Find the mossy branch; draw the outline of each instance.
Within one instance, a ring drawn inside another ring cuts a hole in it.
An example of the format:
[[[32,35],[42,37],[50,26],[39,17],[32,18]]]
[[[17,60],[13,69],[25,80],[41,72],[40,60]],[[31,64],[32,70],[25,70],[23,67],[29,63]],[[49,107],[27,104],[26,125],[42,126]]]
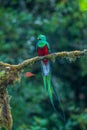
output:
[[[41,57],[37,56],[33,58],[29,59],[28,59],[17,65],[13,65],[1,62],[0,63],[0,68],[2,68],[5,72],[4,71],[4,75],[1,76],[0,74],[0,86],[6,85],[7,86],[9,84],[14,83],[14,81],[19,80],[20,76],[19,78],[19,73],[21,73],[21,69],[22,70],[28,66],[34,64],[34,63],[39,61],[43,59],[44,58],[46,58],[50,60],[55,60],[55,58],[66,58],[70,60],[70,61],[74,61],[75,60],[79,57],[86,55],[87,55],[87,49],[86,49],[82,51],[77,50],[68,52],[67,51],[61,52],[52,53],[48,55]]]
[[[45,58],[50,59],[51,60],[59,57],[60,58],[76,58],[76,60],[79,56],[80,57],[84,55],[87,55],[87,49],[85,49],[82,51],[77,50],[68,52],[67,51],[52,53],[50,54],[42,57],[38,56],[34,57],[35,58],[28,59],[17,65],[13,65],[6,63],[0,62],[0,67],[4,68],[9,67],[14,70],[16,69],[16,70],[20,71],[29,65],[35,64],[34,63],[39,61]]]

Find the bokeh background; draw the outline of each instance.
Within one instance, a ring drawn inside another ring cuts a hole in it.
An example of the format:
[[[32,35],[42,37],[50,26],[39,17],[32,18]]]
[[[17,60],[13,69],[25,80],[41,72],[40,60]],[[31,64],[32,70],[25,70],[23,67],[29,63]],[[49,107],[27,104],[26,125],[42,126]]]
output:
[[[40,34],[45,34],[51,47],[51,52],[68,51],[80,49],[79,50],[87,49],[87,11],[81,11],[79,4],[79,0],[0,0],[0,61],[6,62],[12,64],[17,64],[22,62],[26,59],[33,57],[37,55],[36,48],[37,36]],[[60,96],[62,105],[65,113],[66,119],[65,123],[61,118],[62,114],[60,106],[54,96],[54,103],[58,110],[58,114],[56,114],[51,105],[47,93],[43,89],[43,83],[41,75],[40,63],[37,63],[32,66],[29,66],[25,69],[23,74],[21,75],[22,79],[20,83],[17,83],[13,86],[9,86],[8,89],[9,93],[12,97],[10,102],[11,106],[12,114],[14,122],[13,126],[13,130],[87,130],[87,71],[87,57],[81,57],[83,58],[78,58],[75,62],[71,62],[67,59],[63,59],[59,58],[56,59],[55,63],[52,63],[52,70],[53,80],[56,87],[57,91]],[[24,76],[24,72],[31,71],[36,76],[28,78]]]

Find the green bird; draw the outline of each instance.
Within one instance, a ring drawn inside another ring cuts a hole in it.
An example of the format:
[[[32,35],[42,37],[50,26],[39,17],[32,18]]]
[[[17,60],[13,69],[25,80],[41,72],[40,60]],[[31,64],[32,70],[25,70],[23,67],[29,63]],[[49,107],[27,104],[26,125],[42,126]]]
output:
[[[48,59],[44,58],[44,60],[43,58],[41,62],[42,70],[42,74],[44,85],[45,90],[47,90],[48,91],[51,102],[53,105],[53,91],[51,85],[51,75],[50,68],[50,64]],[[43,35],[39,35],[38,37],[38,41],[36,47],[37,45],[37,52],[39,56],[44,56],[49,54],[50,52],[50,46],[46,39],[47,38]]]
[[[46,58],[42,59],[41,61],[42,75],[44,84],[44,88],[48,93],[51,103],[55,111],[57,111],[54,105],[53,97],[53,93],[54,94],[57,100],[61,107],[63,114],[64,119],[63,117],[64,121],[65,119],[65,115],[63,109],[61,105],[61,102],[59,97],[56,91],[55,85],[53,84],[52,80],[51,76],[52,78],[51,74],[51,70],[50,61]],[[36,42],[36,47],[38,55],[40,56],[44,56],[50,54],[51,50],[50,49],[50,45],[46,38],[46,36],[41,34],[42,35],[39,35],[37,39],[38,39],[37,44]]]

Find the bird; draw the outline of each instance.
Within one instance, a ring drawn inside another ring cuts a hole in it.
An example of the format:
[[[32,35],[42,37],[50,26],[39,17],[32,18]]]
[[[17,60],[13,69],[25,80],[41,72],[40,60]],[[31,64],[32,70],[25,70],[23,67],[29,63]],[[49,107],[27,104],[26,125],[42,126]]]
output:
[[[48,94],[49,98],[54,110],[57,112],[57,111],[54,104],[53,95],[54,94],[58,102],[59,103],[63,113],[63,118],[62,118],[65,122],[65,116],[63,108],[59,97],[56,90],[55,86],[52,81],[51,67],[49,59],[45,58],[42,58],[41,61],[41,65],[42,75],[44,86],[45,91],[49,93]],[[36,48],[38,56],[45,56],[51,53],[50,45],[48,41],[47,40],[46,36],[42,34],[40,34],[37,38]]]
[[[53,97],[53,89],[51,83],[51,72],[50,61],[46,58],[45,58],[41,60],[41,64],[42,74],[44,86],[45,91],[47,91],[49,95],[50,100],[54,108]],[[51,53],[49,41],[48,43],[46,36],[42,34],[40,34],[37,38],[38,42],[37,40],[36,47],[38,55],[39,56],[43,56],[47,55]]]

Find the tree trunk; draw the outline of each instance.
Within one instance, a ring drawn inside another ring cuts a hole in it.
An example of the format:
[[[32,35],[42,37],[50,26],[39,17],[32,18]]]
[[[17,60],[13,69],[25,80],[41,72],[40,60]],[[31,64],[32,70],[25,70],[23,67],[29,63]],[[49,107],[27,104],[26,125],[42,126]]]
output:
[[[9,101],[9,96],[7,90],[8,89],[4,89],[0,90],[0,127],[3,127],[7,129],[5,130],[12,130],[12,125],[13,123],[11,113]]]

